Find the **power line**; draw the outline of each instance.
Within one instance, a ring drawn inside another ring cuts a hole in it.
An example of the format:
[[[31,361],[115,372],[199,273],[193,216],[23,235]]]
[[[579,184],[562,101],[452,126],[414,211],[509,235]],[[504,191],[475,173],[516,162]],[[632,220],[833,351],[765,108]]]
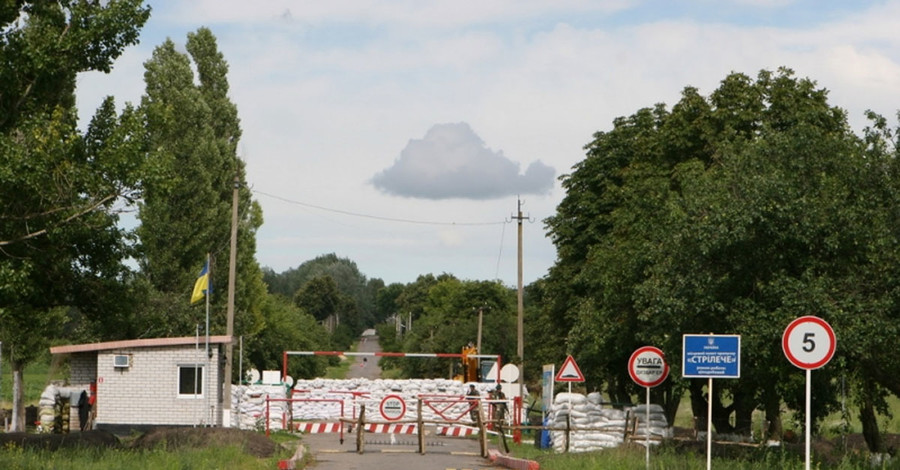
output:
[[[406,223],[422,225],[443,226],[486,226],[506,224],[509,221],[489,222],[442,222],[395,218],[365,214],[336,209],[293,200],[254,189],[250,189],[253,193],[265,196],[291,204],[315,209],[328,212],[351,216],[390,222]]]

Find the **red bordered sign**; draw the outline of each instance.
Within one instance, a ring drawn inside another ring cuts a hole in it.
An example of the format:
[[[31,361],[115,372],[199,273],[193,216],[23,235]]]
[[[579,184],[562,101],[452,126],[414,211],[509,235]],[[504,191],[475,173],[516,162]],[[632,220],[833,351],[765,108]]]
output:
[[[555,380],[557,382],[584,382],[585,378],[583,374],[572,356],[568,355],[566,359],[556,375]]]
[[[629,360],[628,367],[629,373],[633,381],[639,385],[646,387],[654,387],[662,383],[667,378],[669,371],[669,367],[661,350],[652,346],[645,346],[634,351]]]
[[[831,326],[823,319],[813,316],[805,316],[796,319],[790,323],[784,332],[782,342],[783,350],[788,360],[798,368],[809,370],[817,369],[828,363],[834,355],[836,344],[835,334]]]
[[[380,408],[380,412],[383,418],[388,421],[394,421],[402,419],[407,410],[404,400],[398,395],[388,395],[381,401]]]

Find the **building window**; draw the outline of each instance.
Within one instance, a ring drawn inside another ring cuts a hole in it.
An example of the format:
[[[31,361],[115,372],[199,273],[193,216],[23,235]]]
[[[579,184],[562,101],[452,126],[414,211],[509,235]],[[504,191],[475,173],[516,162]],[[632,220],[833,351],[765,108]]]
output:
[[[191,365],[182,365],[178,366],[179,379],[178,386],[178,391],[179,397],[203,397],[204,383],[203,377],[204,375],[204,365],[193,364]]]

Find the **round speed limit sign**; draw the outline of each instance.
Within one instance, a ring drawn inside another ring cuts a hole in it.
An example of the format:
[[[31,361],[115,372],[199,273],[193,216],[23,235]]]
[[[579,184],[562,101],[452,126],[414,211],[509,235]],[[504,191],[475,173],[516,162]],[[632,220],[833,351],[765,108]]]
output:
[[[830,325],[822,319],[814,316],[803,316],[792,321],[784,331],[782,343],[784,352],[789,361],[798,368],[810,370],[817,369],[828,363],[834,355],[836,342],[834,332]]]

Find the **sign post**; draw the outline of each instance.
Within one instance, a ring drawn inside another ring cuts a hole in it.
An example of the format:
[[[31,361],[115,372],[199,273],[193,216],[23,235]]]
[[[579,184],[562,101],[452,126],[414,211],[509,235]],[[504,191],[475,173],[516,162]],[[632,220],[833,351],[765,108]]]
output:
[[[740,378],[740,335],[696,335],[684,334],[683,339],[683,358],[682,369],[684,378],[708,378],[707,443],[707,470],[711,470],[712,417],[713,389],[713,378]]]
[[[646,451],[645,458],[646,468],[649,470],[650,464],[650,389],[660,384],[667,378],[669,371],[668,365],[665,361],[664,355],[660,349],[652,346],[645,346],[634,351],[629,360],[628,367],[629,373],[633,381],[646,388],[646,439],[645,443]]]
[[[783,350],[788,360],[797,367],[806,370],[805,459],[805,469],[810,470],[811,403],[811,371],[822,367],[830,361],[834,354],[836,343],[834,331],[828,323],[822,319],[814,316],[804,316],[794,320],[788,325],[783,334],[782,343]]]

